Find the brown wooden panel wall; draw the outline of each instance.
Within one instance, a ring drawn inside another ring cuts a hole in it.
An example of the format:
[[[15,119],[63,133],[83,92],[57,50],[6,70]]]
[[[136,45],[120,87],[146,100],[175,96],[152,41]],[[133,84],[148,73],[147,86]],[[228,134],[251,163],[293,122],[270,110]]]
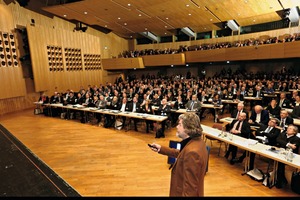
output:
[[[118,55],[119,53],[129,49],[128,41],[112,33],[103,33],[89,27],[85,33],[79,32],[73,32],[75,25],[58,17],[50,18],[31,11],[12,2],[7,5],[1,0],[0,1],[0,32],[7,32],[16,35],[21,34],[16,32],[16,28],[28,27],[29,31],[30,52],[34,69],[34,77],[29,76],[31,70],[22,66],[20,62],[20,67],[10,68],[0,68],[0,91],[0,115],[12,112],[34,107],[33,101],[37,101],[39,97],[39,91],[48,90],[47,95],[51,96],[55,89],[63,92],[67,89],[73,89],[78,91],[81,86],[86,88],[89,85],[105,83],[108,80],[113,80],[116,75],[107,74],[99,64],[102,65],[101,58],[111,58]],[[47,45],[53,45],[61,47],[80,48],[83,64],[83,70],[79,71],[65,71],[65,55],[62,53],[63,61],[63,71],[56,71],[50,73],[47,50]],[[92,61],[88,61],[86,67],[84,59],[92,55],[98,55],[97,65]],[[17,54],[24,53],[22,45],[17,48]],[[35,26],[30,26],[31,19],[35,19]],[[18,46],[18,40],[15,45]]]
[[[292,42],[294,43],[287,42],[289,43],[284,43],[284,56],[285,58],[294,57],[300,57],[300,43],[299,41],[297,42]]]
[[[185,65],[185,55],[182,53],[178,54],[174,54],[156,55],[142,56],[144,63],[144,65],[148,67],[149,66],[162,66],[179,65]]]
[[[103,67],[103,69],[108,70],[112,70],[129,69],[140,68],[144,68],[144,65],[143,60],[140,56],[139,58],[118,58],[106,59],[102,59]]]
[[[18,52],[13,53],[11,49],[16,49],[17,44],[17,40],[15,39],[16,35],[14,29],[14,25],[12,15],[9,9],[4,5],[0,3],[0,34],[0,60],[1,58],[0,69],[0,99],[4,99],[23,96],[25,95],[25,82],[22,73],[22,69],[19,64],[15,65],[13,64],[14,62],[13,55],[18,55]],[[9,36],[13,36],[10,38]]]
[[[185,52],[186,61],[187,63],[202,62],[218,61],[222,61],[226,60],[225,53],[225,49],[216,49],[214,50],[207,50],[195,51],[191,51]]]

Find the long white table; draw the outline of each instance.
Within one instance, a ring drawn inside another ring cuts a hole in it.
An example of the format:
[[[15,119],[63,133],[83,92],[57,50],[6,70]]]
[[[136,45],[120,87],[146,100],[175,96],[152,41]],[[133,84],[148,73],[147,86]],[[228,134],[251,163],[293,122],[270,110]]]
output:
[[[110,115],[126,117],[131,118],[141,119],[145,120],[149,120],[159,122],[161,122],[168,119],[168,117],[166,116],[155,115],[143,113],[126,112],[122,112],[117,110],[105,109],[100,109],[91,107],[87,107],[82,105],[77,104],[75,105],[52,104],[48,103],[49,104],[42,104],[50,108],[50,117],[52,114],[52,108],[59,108],[66,109],[66,110],[68,114],[70,110],[73,110],[82,111],[86,113],[93,113],[93,114],[97,113]],[[40,103],[38,102],[33,102],[37,105]],[[130,127],[127,127],[127,131],[128,129]],[[86,118],[85,121],[87,121]]]
[[[271,146],[260,143],[257,141],[252,139],[248,139],[232,134],[228,132],[221,132],[223,131],[204,125],[202,125],[203,130],[203,134],[212,137],[216,139],[238,147],[247,151],[248,151],[247,158],[245,163],[244,172],[247,172],[249,168],[249,152],[251,152],[265,157],[270,159],[274,161],[274,177],[272,181],[273,186],[274,185],[276,181],[276,174],[278,162],[280,162],[298,169],[300,169],[300,155],[294,153],[293,156],[293,160],[288,162],[285,156],[285,150],[281,148],[276,148],[275,152],[271,150]],[[226,133],[227,136],[224,136],[224,133]]]

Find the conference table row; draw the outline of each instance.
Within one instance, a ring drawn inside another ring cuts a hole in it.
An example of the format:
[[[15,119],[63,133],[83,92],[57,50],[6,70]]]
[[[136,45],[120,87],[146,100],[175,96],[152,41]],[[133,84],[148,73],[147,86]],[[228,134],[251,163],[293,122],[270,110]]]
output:
[[[300,155],[294,153],[292,161],[288,161],[286,157],[286,150],[282,148],[278,148],[272,149],[271,146],[258,142],[258,140],[248,139],[232,134],[228,132],[224,131],[204,125],[202,125],[203,131],[203,135],[211,137],[225,143],[233,145],[239,148],[247,151],[247,156],[245,160],[244,174],[249,171],[249,153],[251,152],[260,155],[269,159],[273,160],[274,164],[273,163],[274,169],[274,175],[271,181],[271,187],[276,183],[276,174],[278,162],[280,162],[300,170]]]
[[[72,105],[54,104],[46,103],[48,104],[42,104],[39,102],[34,102],[34,104],[38,107],[42,105],[45,107],[48,107],[50,112],[49,115],[52,116],[52,109],[55,108],[60,108],[67,113],[67,116],[71,116],[69,115],[71,111],[80,111],[85,113],[84,116],[88,117],[87,113],[98,114],[110,115],[123,117],[141,119],[145,120],[149,120],[157,122],[161,122],[168,119],[168,117],[166,116],[142,113],[130,112],[123,112],[118,110],[106,109],[101,109],[92,107],[88,107],[81,105],[78,104]]]

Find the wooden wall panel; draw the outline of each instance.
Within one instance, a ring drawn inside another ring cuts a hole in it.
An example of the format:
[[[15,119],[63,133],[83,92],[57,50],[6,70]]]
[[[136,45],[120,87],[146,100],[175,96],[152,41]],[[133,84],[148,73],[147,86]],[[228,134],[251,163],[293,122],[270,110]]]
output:
[[[103,69],[108,70],[112,70],[129,69],[140,68],[144,68],[144,65],[143,60],[140,56],[139,58],[122,58],[104,59],[102,61]]]
[[[216,49],[212,51],[201,50],[203,51],[191,51],[185,52],[186,59],[186,63],[201,62],[219,61],[223,61],[226,60],[225,55],[225,49]]]
[[[174,54],[156,55],[142,56],[144,63],[144,65],[148,67],[149,66],[159,66],[176,65],[185,65],[185,57],[183,53],[179,53],[181,54]]]
[[[267,46],[270,46],[270,56],[271,60],[273,57],[274,59],[279,58],[284,58],[284,45],[283,43],[280,43],[276,44],[271,44]],[[263,51],[262,54],[265,54]],[[259,49],[261,48],[259,47],[258,47]],[[259,55],[262,56],[264,55]]]
[[[128,41],[112,33],[103,33],[89,27],[85,33],[73,31],[76,25],[57,17],[50,18],[31,11],[19,6],[18,3],[12,2],[7,5],[1,0],[0,1],[0,31],[13,32],[17,28],[30,27],[29,39],[31,50],[32,63],[35,71],[33,79],[30,78],[27,68],[22,69],[22,66],[17,69],[12,70],[0,69],[0,78],[1,82],[0,87],[1,92],[0,97],[0,115],[11,112],[28,108],[34,108],[33,101],[37,101],[39,97],[39,91],[46,91],[47,95],[51,96],[56,89],[63,92],[67,89],[79,90],[81,86],[86,87],[90,85],[102,83],[105,81],[102,74],[106,71],[101,68],[97,70],[89,70],[78,72],[60,72],[50,73],[47,69],[48,65],[46,47],[48,45],[57,45],[71,47],[82,48],[82,53],[95,54],[99,54],[103,58],[108,58],[117,57],[120,53],[129,48]],[[30,26],[31,18],[35,20],[35,26]],[[110,79],[111,75],[106,73],[105,79]],[[20,105],[15,103],[10,103],[13,101],[21,101]],[[19,50],[24,54],[23,48],[21,45]],[[26,76],[27,77],[23,78],[23,69]],[[22,95],[24,97],[16,97]]]
[[[1,81],[0,88],[1,93],[0,95],[0,99],[12,98],[14,97],[25,96],[26,91],[25,82],[22,73],[22,69],[19,64],[18,67],[8,66],[4,66],[3,68],[0,64],[0,83]],[[0,3],[0,11],[1,15],[0,20],[0,32],[7,33],[13,33],[15,38],[14,25],[12,15],[9,8],[6,6]],[[3,39],[0,34],[0,39],[2,38]],[[14,41],[17,42],[17,40]]]
[[[225,52],[226,52],[225,55],[226,60],[232,61],[233,60],[242,60],[257,59],[256,48],[253,46],[249,47],[245,47],[227,48]]]
[[[292,43],[290,42],[282,44],[284,45],[284,56],[285,58],[296,57],[300,57],[300,41],[297,41]]]

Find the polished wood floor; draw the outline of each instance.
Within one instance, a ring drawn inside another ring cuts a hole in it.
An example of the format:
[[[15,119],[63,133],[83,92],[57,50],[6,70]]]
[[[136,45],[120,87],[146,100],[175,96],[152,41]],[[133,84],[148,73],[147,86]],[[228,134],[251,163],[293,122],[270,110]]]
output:
[[[176,136],[176,128],[167,129],[165,138],[155,139],[155,132],[147,134],[143,126],[138,126],[139,132],[133,131],[115,130],[111,128],[106,129],[90,123],[84,124],[80,123],[79,120],[67,120],[58,118],[46,117],[42,115],[34,115],[32,109],[3,116],[0,119],[0,123],[25,145],[69,184],[83,196],[168,196],[169,192],[170,174],[169,166],[167,163],[167,157],[153,152],[148,148],[147,143],[155,142],[164,145],[168,145],[169,140],[179,140]],[[270,189],[246,175],[242,176],[243,168],[242,164],[230,165],[228,160],[223,157],[224,153],[224,147],[220,156],[217,155],[219,144],[216,140],[211,142],[207,139],[207,145],[212,145],[209,161],[209,168],[205,178],[205,196],[272,196],[276,197],[283,196],[300,196],[291,191],[289,185],[283,189],[278,189],[274,187]],[[266,159],[257,156],[256,161],[256,166],[263,168],[267,166]],[[213,124],[212,117],[208,117],[201,122],[207,125]],[[290,180],[291,168],[286,169],[287,178]]]

